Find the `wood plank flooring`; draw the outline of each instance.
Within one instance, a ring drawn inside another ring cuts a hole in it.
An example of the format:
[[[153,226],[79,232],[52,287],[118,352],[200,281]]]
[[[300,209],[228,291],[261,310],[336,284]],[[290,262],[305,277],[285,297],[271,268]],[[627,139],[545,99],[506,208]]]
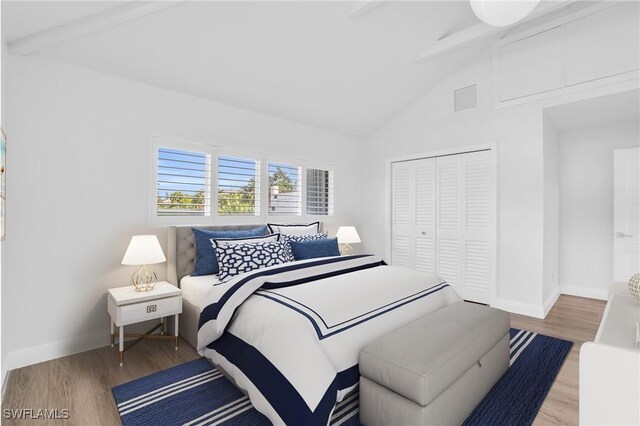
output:
[[[534,422],[534,425],[578,425],[578,371],[579,351],[582,343],[594,340],[606,305],[605,301],[562,295],[544,320],[537,319],[519,315],[511,314],[511,327],[524,329],[551,336],[573,341],[574,344]]]
[[[195,359],[199,356],[186,342],[181,341],[179,351],[175,351],[172,345],[165,341],[147,340],[136,345],[126,353],[124,366],[120,368],[117,362],[117,349],[110,346],[18,369],[11,373],[2,405],[2,410],[23,408],[38,409],[69,409],[69,420],[39,420],[26,421],[2,419],[2,423],[8,425],[120,425],[119,418],[111,392],[113,386]],[[563,295],[558,300],[545,320],[511,314],[511,326],[573,341],[574,345],[535,421],[535,425],[578,425],[578,357],[581,343],[594,340],[606,302]]]

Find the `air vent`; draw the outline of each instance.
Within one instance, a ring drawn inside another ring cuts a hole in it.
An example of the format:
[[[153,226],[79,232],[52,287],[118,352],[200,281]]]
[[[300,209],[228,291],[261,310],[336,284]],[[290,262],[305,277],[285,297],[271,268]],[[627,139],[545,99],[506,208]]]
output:
[[[477,85],[474,84],[469,86],[454,90],[454,111],[456,112],[473,108],[477,107]]]

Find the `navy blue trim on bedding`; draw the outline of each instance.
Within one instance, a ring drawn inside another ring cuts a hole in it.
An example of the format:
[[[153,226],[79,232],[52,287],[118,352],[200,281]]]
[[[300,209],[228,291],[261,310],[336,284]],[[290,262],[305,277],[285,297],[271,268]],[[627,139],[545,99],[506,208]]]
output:
[[[314,225],[316,226],[316,230],[312,233],[315,234],[319,233],[320,229],[320,223],[321,222],[317,221],[316,222],[312,222],[308,224],[283,224],[267,223],[266,225],[268,229],[270,232],[274,232],[272,227],[278,227],[278,228],[282,227],[287,228],[306,228],[310,227]],[[276,231],[277,232],[280,230]]]
[[[311,411],[302,397],[295,388],[271,362],[254,347],[236,336],[228,332],[207,346],[223,356],[243,373],[261,393],[286,424],[291,425],[327,425],[336,402],[340,377],[336,376],[322,398],[315,411]]]
[[[274,283],[265,282],[261,288],[264,289],[275,289],[287,287],[295,285],[303,284],[309,282],[341,275],[348,273],[372,268],[380,266],[384,266],[383,262],[365,265],[361,265],[356,267],[344,269],[336,271],[326,272],[328,273],[314,275],[313,277],[307,277],[289,281]]]
[[[303,304],[292,299],[286,298],[303,306],[316,314],[320,319],[328,330],[353,320],[364,316],[395,303],[405,300],[403,303],[398,304],[354,323],[346,327],[324,334],[322,332],[319,325],[312,316],[298,307],[264,293],[266,292],[254,293],[257,295],[273,301],[289,308],[307,318],[311,323],[319,339],[322,340],[371,320],[383,314],[385,314],[398,308],[437,292],[449,286],[445,281],[420,292],[405,297],[396,301],[375,309],[366,313],[361,314],[353,318],[332,326],[327,326],[326,322],[317,312]],[[287,297],[279,294],[277,296]],[[412,298],[410,301],[405,299]]]
[[[202,327],[208,321],[217,319],[219,313],[229,298],[245,284],[249,281],[257,277],[275,275],[283,272],[287,272],[302,269],[309,267],[318,266],[346,261],[359,258],[371,256],[367,254],[365,255],[344,256],[297,264],[287,264],[275,269],[253,272],[248,276],[241,279],[230,288],[218,301],[207,306],[202,311],[199,320],[198,328]],[[267,287],[268,283],[264,283],[262,287],[269,288],[278,288],[281,286],[285,286],[304,283],[319,279],[317,275],[303,279],[299,279],[279,284],[273,284]],[[376,266],[381,266],[381,262],[373,265]],[[367,268],[371,265],[362,265]],[[341,271],[336,271],[336,276]]]
[[[341,390],[347,389],[358,384],[360,375],[359,370],[359,365],[357,364],[342,371],[337,374],[338,385],[338,389]]]

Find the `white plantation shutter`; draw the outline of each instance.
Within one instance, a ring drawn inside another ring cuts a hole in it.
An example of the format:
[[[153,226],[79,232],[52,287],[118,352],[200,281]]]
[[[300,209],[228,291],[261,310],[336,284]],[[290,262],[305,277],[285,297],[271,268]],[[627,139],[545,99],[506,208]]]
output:
[[[322,165],[301,160],[290,163],[273,161],[270,155],[162,137],[152,137],[152,176],[150,180],[149,211],[153,225],[210,225],[216,223],[253,223],[256,217],[261,217],[264,222],[268,216],[299,216],[302,220],[334,215],[334,166],[329,164]]]
[[[306,212],[310,215],[333,215],[333,171],[309,168],[308,167],[306,175]]]
[[[158,216],[209,216],[211,195],[210,185],[211,171],[211,155],[207,153],[159,147],[157,151],[156,184],[156,211]]]
[[[218,179],[217,183],[218,197],[218,214],[222,216],[260,216],[260,161],[246,158],[223,156],[218,156]]]
[[[269,194],[269,208],[268,213],[271,215],[301,215],[302,210],[301,187],[301,178],[302,168],[298,166],[282,163],[268,162]]]
[[[440,276],[456,289],[465,299],[484,303],[488,302],[489,284],[492,279],[494,256],[492,236],[494,232],[492,189],[494,183],[490,167],[490,151],[481,151],[470,153],[393,163],[391,176],[392,204],[392,264],[399,266],[404,266]]]

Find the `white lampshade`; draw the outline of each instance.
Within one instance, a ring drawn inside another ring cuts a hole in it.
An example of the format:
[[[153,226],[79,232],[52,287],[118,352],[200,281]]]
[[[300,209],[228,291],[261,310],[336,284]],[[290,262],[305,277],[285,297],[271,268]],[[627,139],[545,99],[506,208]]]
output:
[[[139,235],[137,236],[133,236],[122,260],[122,265],[145,265],[161,263],[166,261],[166,259],[161,248],[159,241],[155,235]]]
[[[360,243],[361,241],[356,229],[354,226],[341,226],[338,230],[336,236],[338,240],[338,243],[343,244],[347,244]]]
[[[502,27],[514,24],[526,17],[538,4],[541,0],[470,0],[471,7],[476,16],[482,21],[492,26],[498,27]]]

